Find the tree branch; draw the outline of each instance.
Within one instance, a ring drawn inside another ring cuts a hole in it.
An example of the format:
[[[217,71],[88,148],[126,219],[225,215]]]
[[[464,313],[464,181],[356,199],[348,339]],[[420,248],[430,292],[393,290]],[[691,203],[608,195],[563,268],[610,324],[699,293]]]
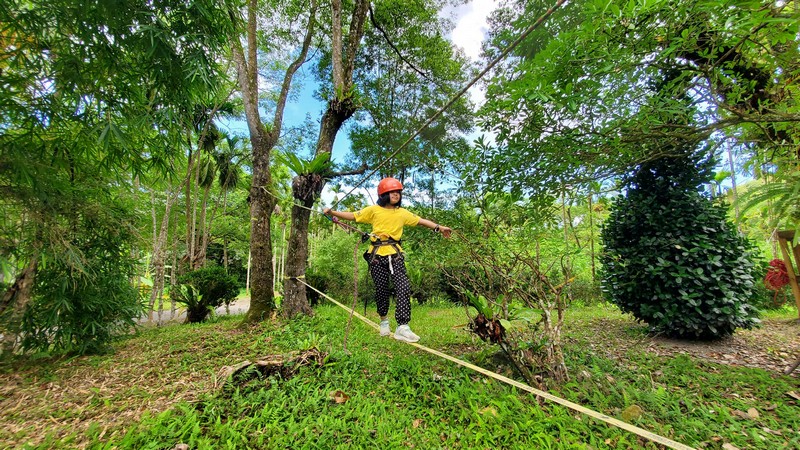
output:
[[[351,171],[339,172],[337,172],[330,174],[330,178],[334,178],[343,176],[354,175],[360,175],[364,173],[365,173],[368,168],[367,164],[363,164],[359,168]]]
[[[372,7],[370,4],[369,9],[369,14],[370,20],[372,24],[375,28],[379,30],[387,44],[391,47],[400,59],[402,61],[407,64],[410,68],[416,72],[427,81],[436,84],[438,87],[438,84],[425,73],[403,56],[399,50],[394,44],[384,29],[379,25],[374,16],[374,12]]]
[[[354,70],[356,53],[364,33],[364,25],[366,18],[368,9],[370,8],[370,0],[357,0],[352,14],[350,26],[350,33],[348,37],[347,50],[343,63],[342,82],[341,86],[343,94],[349,90],[352,83],[352,77]]]
[[[316,0],[312,0],[312,6],[310,11],[307,29],[299,56],[295,59],[287,69],[276,105],[276,109],[271,136],[276,142],[280,132],[285,106],[287,99],[293,76],[306,60],[306,56],[308,52],[314,32],[316,22],[315,17],[318,5]]]

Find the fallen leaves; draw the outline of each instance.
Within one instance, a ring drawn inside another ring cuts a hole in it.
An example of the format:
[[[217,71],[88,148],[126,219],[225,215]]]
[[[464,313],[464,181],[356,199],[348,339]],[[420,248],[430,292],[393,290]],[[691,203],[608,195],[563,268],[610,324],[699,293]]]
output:
[[[756,419],[760,417],[760,415],[758,411],[754,408],[749,408],[746,412],[739,410],[733,410],[732,415],[745,419]]]
[[[347,402],[351,397],[347,394],[341,390],[332,391],[329,395],[330,400],[337,404],[343,404]]]
[[[631,405],[624,410],[621,415],[623,420],[627,422],[630,422],[639,418],[644,414],[644,410],[639,406],[634,404],[635,405]]]

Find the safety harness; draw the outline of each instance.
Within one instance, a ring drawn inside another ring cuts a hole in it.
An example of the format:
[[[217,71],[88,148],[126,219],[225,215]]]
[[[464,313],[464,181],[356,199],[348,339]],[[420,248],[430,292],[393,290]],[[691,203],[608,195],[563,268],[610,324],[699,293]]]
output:
[[[384,239],[378,238],[370,241],[371,247],[371,251],[365,253],[365,259],[370,263],[372,263],[377,254],[379,247],[388,246],[392,246],[398,254],[402,253],[400,246],[402,240],[396,240],[390,237]],[[390,271],[393,275],[393,269],[391,263],[391,255],[387,255],[390,257]]]

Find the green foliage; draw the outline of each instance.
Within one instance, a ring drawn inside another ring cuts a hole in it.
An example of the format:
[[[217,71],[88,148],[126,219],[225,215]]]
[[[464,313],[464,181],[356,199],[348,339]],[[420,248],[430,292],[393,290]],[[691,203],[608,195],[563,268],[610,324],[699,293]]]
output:
[[[280,152],[278,155],[278,162],[282,163],[292,171],[299,176],[316,174],[325,177],[330,175],[332,167],[331,155],[327,153],[322,153],[310,160],[304,160],[290,152]]]
[[[757,183],[749,189],[745,190],[739,199],[740,206],[740,220],[757,208],[767,208],[769,216],[766,220],[766,225],[771,229],[800,228],[800,201],[800,173],[793,167],[780,173],[773,182]]]
[[[187,130],[194,128],[198,105],[227,94],[226,70],[219,62],[234,30],[236,2],[183,1],[145,2],[134,1],[94,2],[85,7],[70,1],[9,0],[0,6],[2,28],[0,114],[0,180],[3,190],[0,218],[0,268],[13,278],[32,261],[39,261],[35,297],[21,323],[15,314],[6,326],[24,334],[23,345],[29,349],[83,352],[102,350],[112,335],[129,327],[140,309],[127,281],[133,278],[131,259],[138,253],[130,227],[135,219],[121,217],[134,207],[116,204],[127,198],[138,204],[139,184],[150,175],[159,179],[179,168]],[[136,178],[136,189],[126,190]]]
[[[412,187],[435,195],[436,181],[443,179],[443,172],[453,168],[452,157],[467,150],[468,145],[464,136],[472,127],[472,108],[467,97],[463,96],[449,107],[448,111],[419,133],[402,151],[391,158],[387,157],[406,142],[412,134],[465,84],[471,73],[468,59],[458,52],[445,37],[452,32],[453,23],[439,13],[447,2],[440,0],[427,0],[407,2],[393,0],[384,2],[372,2],[373,14],[370,21],[377,25],[366,28],[362,46],[357,56],[354,81],[357,88],[360,109],[350,130],[354,166],[364,163],[371,167],[381,166],[379,176],[395,176],[405,183],[407,190]]]
[[[496,145],[479,153],[483,163],[491,167],[490,182],[498,189],[508,188],[534,193],[554,192],[564,180],[576,184],[624,173],[651,156],[645,144],[653,140],[664,142],[692,137],[711,144],[724,137],[745,160],[755,159],[756,172],[761,164],[776,164],[796,172],[798,139],[796,88],[794,81],[800,73],[798,64],[797,5],[791,2],[697,0],[688,2],[674,1],[581,0],[565,5],[515,49],[511,57],[500,64],[487,88],[487,100],[480,112],[481,125],[494,133]],[[493,14],[486,52],[494,57],[552,4],[544,0],[511,0]],[[693,122],[676,124],[663,119],[683,109],[679,100],[690,88],[696,108]],[[676,76],[656,94],[648,87],[655,74],[671,72]]]
[[[204,321],[213,309],[224,304],[228,304],[235,299],[239,291],[238,281],[232,276],[228,275],[222,267],[216,266],[209,266],[192,271],[183,275],[179,279],[179,284],[176,289],[172,289],[170,293],[176,301],[187,306],[187,322],[195,323]]]
[[[128,332],[142,312],[137,291],[130,281],[135,278],[135,262],[128,253],[137,236],[131,225],[134,219],[121,203],[107,203],[101,206],[92,205],[81,210],[81,214],[62,238],[67,240],[63,255],[44,253],[36,277],[33,302],[26,309],[20,329],[23,349],[29,351],[84,354],[106,351],[115,336]]]
[[[602,230],[602,237],[605,248],[602,254],[604,290],[609,299],[622,309],[650,325],[653,330],[672,336],[690,338],[716,338],[730,335],[738,328],[750,328],[758,322],[756,309],[749,304],[757,274],[753,260],[753,248],[747,240],[740,236],[727,218],[726,207],[713,203],[698,192],[697,187],[708,174],[709,162],[687,156],[657,159],[641,166],[626,183],[626,196],[618,198],[613,204],[612,211]]]
[[[371,300],[374,296],[374,287],[362,255],[366,249],[366,244],[359,244],[358,250],[354,249],[358,241],[356,236],[343,233],[337,228],[332,234],[326,234],[312,242],[315,250],[310,261],[306,276],[309,284],[331,296],[349,305],[353,299],[354,287],[354,264],[358,264],[358,289],[359,303]],[[318,295],[309,289],[308,296],[314,302],[318,301]],[[354,259],[354,250],[357,254]]]

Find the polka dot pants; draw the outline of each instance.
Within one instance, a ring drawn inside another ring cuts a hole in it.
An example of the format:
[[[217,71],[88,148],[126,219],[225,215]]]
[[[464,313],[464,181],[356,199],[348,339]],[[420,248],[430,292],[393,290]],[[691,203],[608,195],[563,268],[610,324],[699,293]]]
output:
[[[376,288],[376,301],[378,314],[382,317],[388,315],[390,292],[389,283],[390,279],[394,282],[396,305],[395,317],[398,325],[405,325],[409,323],[411,318],[410,295],[410,283],[405,269],[404,258],[402,254],[397,254],[389,256],[375,256],[369,265],[369,269]],[[389,266],[391,259],[391,271]]]

